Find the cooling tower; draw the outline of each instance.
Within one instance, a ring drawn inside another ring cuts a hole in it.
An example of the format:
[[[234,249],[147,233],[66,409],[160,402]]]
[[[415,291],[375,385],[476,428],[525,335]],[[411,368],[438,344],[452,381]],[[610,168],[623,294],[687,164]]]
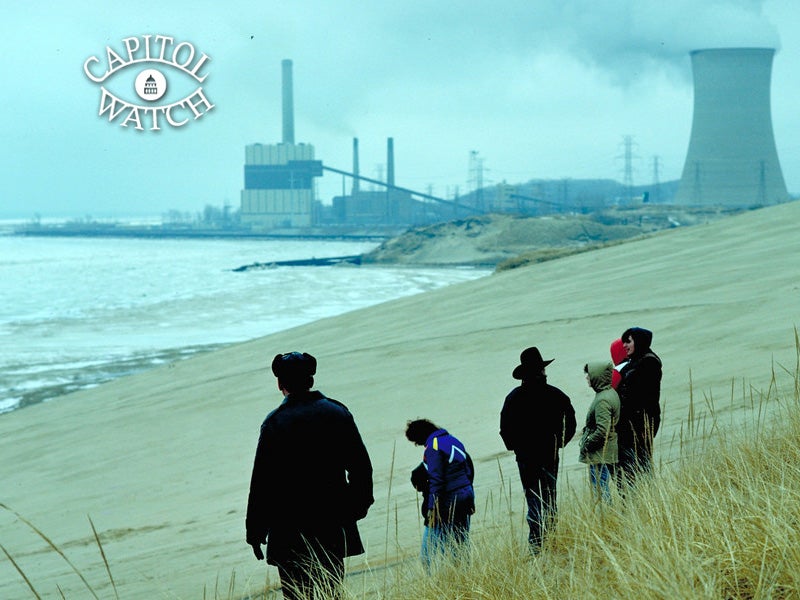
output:
[[[694,88],[694,103],[691,136],[681,180],[675,202],[686,205],[718,205],[744,207],[773,204],[789,200],[775,145],[771,117],[770,92],[772,63],[775,50],[771,48],[696,49],[691,54]]]

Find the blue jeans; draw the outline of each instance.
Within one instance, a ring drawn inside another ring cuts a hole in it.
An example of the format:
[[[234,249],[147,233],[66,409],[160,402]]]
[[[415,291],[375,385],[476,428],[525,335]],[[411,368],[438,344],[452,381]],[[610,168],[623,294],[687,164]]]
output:
[[[610,503],[611,499],[609,483],[612,475],[613,466],[606,464],[592,464],[588,466],[591,486],[597,497],[607,503]]]
[[[436,556],[443,556],[448,549],[452,557],[457,557],[459,553],[466,545],[469,539],[470,515],[461,511],[462,515],[457,513],[452,521],[435,526],[425,526],[423,532],[420,556],[426,569],[430,569],[431,564]]]

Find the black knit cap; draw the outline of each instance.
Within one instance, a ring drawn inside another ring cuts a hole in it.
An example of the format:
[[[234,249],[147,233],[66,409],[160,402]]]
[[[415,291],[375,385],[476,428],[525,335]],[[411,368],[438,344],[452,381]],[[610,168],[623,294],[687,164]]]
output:
[[[315,375],[317,363],[315,358],[311,355],[307,353],[301,353],[296,351],[276,355],[272,361],[271,368],[274,375],[279,379],[296,379],[302,377],[310,377]]]

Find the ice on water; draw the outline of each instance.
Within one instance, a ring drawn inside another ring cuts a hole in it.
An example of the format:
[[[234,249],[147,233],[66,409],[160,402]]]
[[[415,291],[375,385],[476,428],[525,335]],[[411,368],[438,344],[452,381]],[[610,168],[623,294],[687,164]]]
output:
[[[400,297],[485,275],[488,271],[465,269],[353,268],[339,267],[285,267],[234,273],[233,269],[246,264],[360,254],[375,246],[374,242],[225,240],[164,240],[88,238],[35,238],[0,235],[0,413],[10,410],[229,343],[247,340],[311,321]]]

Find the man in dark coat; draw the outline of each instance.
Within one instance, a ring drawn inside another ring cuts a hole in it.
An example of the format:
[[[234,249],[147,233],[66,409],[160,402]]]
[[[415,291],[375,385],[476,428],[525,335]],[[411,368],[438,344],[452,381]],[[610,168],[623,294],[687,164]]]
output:
[[[651,349],[653,335],[651,331],[638,327],[633,327],[626,330],[621,337],[628,356],[628,361],[620,372],[621,378],[617,388],[621,404],[620,418],[618,427],[619,465],[622,475],[626,478],[628,483],[633,483],[638,472],[650,472],[652,463],[653,439],[658,431],[661,419],[660,402],[660,387],[662,375],[662,364],[660,359]]]
[[[315,358],[307,353],[292,352],[277,355],[272,362],[272,369],[284,398],[282,404],[268,415],[262,425],[253,467],[246,517],[246,538],[258,560],[265,559],[260,545],[267,544],[266,561],[278,567],[284,598],[310,598],[316,585],[337,587],[344,578],[344,557],[364,553],[356,522],[364,517],[373,501],[371,462],[352,415],[344,405],[312,389],[317,364]]]
[[[557,498],[556,487],[560,449],[570,441],[576,430],[575,411],[568,396],[559,389],[547,383],[545,369],[554,359],[544,361],[537,347],[529,347],[521,353],[519,366],[514,369],[512,376],[521,381],[521,385],[515,388],[507,395],[501,412],[500,433],[507,449],[515,452],[522,485],[524,489],[528,508],[527,521],[530,529],[529,540],[532,552],[536,553],[540,550],[546,528],[554,524],[557,508]]]

